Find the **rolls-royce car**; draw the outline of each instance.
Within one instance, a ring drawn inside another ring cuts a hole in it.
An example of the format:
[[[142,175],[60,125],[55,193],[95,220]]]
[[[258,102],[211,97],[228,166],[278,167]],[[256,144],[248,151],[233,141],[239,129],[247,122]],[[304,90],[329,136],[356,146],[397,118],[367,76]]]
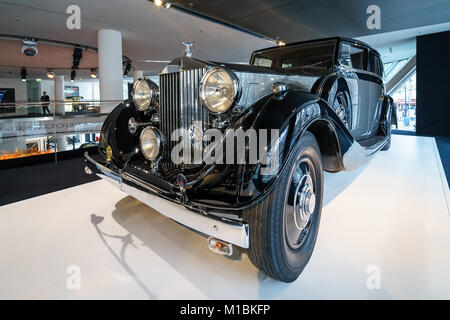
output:
[[[85,154],[86,172],[96,174],[171,219],[207,237],[207,245],[214,252],[228,256],[246,253],[253,264],[265,275],[284,282],[292,282],[299,276],[311,257],[318,233],[323,201],[323,171],[334,172],[355,170],[379,151],[390,149],[391,125],[396,123],[393,101],[385,92],[383,81],[383,66],[379,53],[361,41],[336,37],[273,47],[252,52],[249,64],[236,64],[194,59],[188,42],[185,55],[174,59],[159,74],[159,85],[146,77],[135,81],[131,98],[118,105],[106,118],[100,134],[99,155]]]

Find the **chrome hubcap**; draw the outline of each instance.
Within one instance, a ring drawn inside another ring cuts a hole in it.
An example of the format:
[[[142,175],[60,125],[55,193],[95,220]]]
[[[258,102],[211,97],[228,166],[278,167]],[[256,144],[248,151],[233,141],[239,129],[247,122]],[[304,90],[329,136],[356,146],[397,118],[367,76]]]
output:
[[[316,206],[316,197],[315,193],[313,164],[310,160],[305,158],[300,160],[296,165],[291,174],[286,196],[284,212],[284,222],[287,242],[291,248],[295,249],[301,246],[309,231],[311,223],[311,218],[314,213]]]
[[[313,189],[313,185],[311,177],[309,175],[305,175],[302,179],[304,180],[303,183],[298,183],[298,189],[295,195],[294,206],[294,221],[296,226],[298,230],[304,229],[308,222],[311,214],[314,212],[315,204],[315,195]]]
[[[334,109],[339,118],[344,124],[347,128],[349,123],[347,114],[345,98],[341,95],[343,94],[338,94],[338,95],[335,100],[334,107]]]

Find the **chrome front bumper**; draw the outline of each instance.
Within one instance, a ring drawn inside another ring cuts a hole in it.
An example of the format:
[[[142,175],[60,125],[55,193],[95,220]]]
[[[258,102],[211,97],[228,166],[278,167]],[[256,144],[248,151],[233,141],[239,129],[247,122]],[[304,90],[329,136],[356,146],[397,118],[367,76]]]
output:
[[[101,178],[108,181],[124,192],[139,200],[169,218],[187,227],[207,235],[238,246],[244,248],[249,248],[249,235],[248,224],[241,224],[223,221],[208,216],[195,209],[171,201],[160,196],[156,188],[148,183],[140,179],[125,172],[119,173],[112,170],[97,162],[85,153],[85,160],[90,170]]]

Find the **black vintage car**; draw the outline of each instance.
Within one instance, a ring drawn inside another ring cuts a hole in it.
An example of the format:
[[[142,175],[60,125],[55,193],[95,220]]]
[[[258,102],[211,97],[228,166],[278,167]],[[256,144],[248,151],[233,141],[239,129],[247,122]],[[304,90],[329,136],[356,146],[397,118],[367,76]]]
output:
[[[96,159],[86,154],[86,173],[94,173],[116,185],[120,189],[172,219],[208,237],[208,245],[214,252],[232,256],[233,250],[245,251],[254,265],[270,277],[287,282],[294,281],[310,259],[318,233],[323,197],[323,171],[332,172],[356,169],[378,151],[389,149],[391,124],[396,122],[392,99],[384,93],[383,68],[379,53],[360,41],[341,38],[328,38],[259,50],[252,54],[249,65],[234,64],[197,60],[187,55],[175,59],[163,69],[159,76],[159,86],[147,78],[135,81],[132,99],[123,102],[110,113],[102,128],[99,148],[101,157]],[[203,157],[194,161],[185,160],[197,150]],[[210,160],[216,152],[229,161]],[[244,140],[230,134],[237,131],[244,132]],[[217,137],[203,139],[212,129]],[[219,150],[217,146],[226,141],[234,141]],[[256,140],[259,153],[251,155]],[[177,136],[174,132],[181,129],[184,134]],[[244,154],[244,161],[235,155]],[[176,149],[180,145],[188,149]]]

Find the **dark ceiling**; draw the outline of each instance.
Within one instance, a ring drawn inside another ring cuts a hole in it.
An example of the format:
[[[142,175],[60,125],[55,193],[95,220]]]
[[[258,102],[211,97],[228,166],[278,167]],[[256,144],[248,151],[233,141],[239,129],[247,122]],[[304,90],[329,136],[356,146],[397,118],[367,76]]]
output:
[[[331,36],[356,37],[448,22],[450,21],[450,0],[444,0],[248,0],[244,1],[230,0],[189,0],[187,1],[170,1],[175,5],[228,23],[273,39],[279,39],[287,42],[291,42]],[[366,26],[366,21],[369,16],[366,12],[368,5],[379,5],[381,12],[381,30],[369,30]]]

